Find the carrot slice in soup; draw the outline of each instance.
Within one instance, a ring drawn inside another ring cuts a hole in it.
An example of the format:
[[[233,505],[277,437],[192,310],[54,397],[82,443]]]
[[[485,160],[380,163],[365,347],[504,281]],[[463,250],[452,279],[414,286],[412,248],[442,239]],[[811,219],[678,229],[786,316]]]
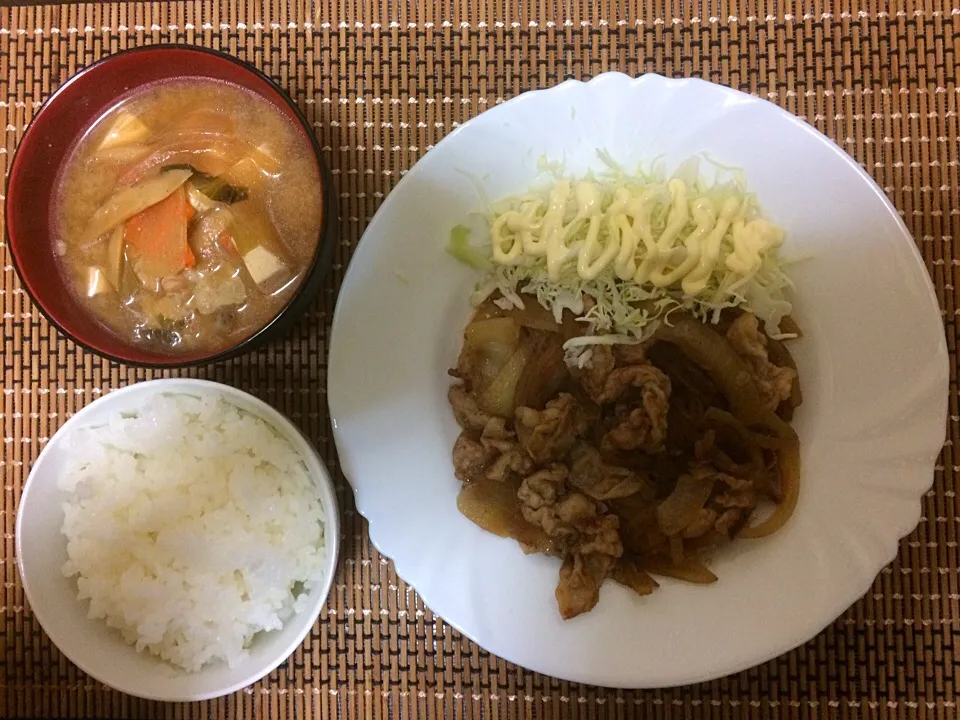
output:
[[[132,264],[137,275],[144,284],[154,284],[161,278],[175,275],[187,267],[192,267],[196,261],[187,240],[187,224],[194,213],[182,186],[166,198],[130,219],[126,224],[125,237]]]

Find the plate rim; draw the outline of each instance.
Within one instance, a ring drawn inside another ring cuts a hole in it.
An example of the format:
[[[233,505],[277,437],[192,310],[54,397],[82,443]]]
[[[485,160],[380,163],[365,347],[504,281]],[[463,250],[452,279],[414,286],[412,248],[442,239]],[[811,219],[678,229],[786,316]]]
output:
[[[338,422],[333,400],[339,393],[333,386],[330,360],[339,344],[335,341],[342,333],[342,309],[347,302],[345,293],[355,269],[374,248],[364,241],[380,215],[385,214],[397,203],[396,191],[405,180],[422,172],[422,159],[458,136],[483,116],[499,117],[504,106],[514,108],[542,94],[586,86],[619,83],[630,85],[631,89],[646,84],[671,88],[689,85],[734,96],[744,103],[764,107],[792,125],[825,148],[852,169],[880,201],[909,249],[911,260],[919,271],[926,291],[924,300],[940,319],[940,306],[932,279],[914,239],[896,207],[871,175],[833,140],[803,119],[768,99],[696,77],[671,78],[655,73],[644,73],[634,76],[618,71],[607,71],[585,80],[569,78],[553,86],[526,91],[503,101],[461,123],[432,147],[405,173],[387,195],[366,227],[350,260],[339,289],[329,340],[327,390],[333,437],[341,473],[353,492],[356,509],[367,521],[370,541],[380,554],[393,562],[397,575],[420,594],[417,582],[410,580],[395,557],[387,553],[377,537],[370,506],[364,503],[364,492],[344,466],[344,457],[348,455]],[[751,661],[731,666],[721,674],[708,671],[679,678],[669,683],[619,682],[599,682],[565,674],[549,675],[564,681],[595,684],[604,687],[627,689],[669,688],[704,682],[732,675],[757,666],[788,653],[819,635],[869,590],[880,571],[896,559],[901,541],[918,527],[923,511],[923,498],[935,482],[935,466],[948,435],[947,423],[949,407],[949,355],[945,335],[942,331],[938,336],[937,356],[943,359],[936,369],[934,387],[942,387],[937,415],[944,432],[936,450],[925,447],[923,465],[929,468],[929,483],[917,494],[909,520],[903,511],[904,521],[885,536],[883,542],[885,561],[870,572],[870,579],[855,592],[838,594],[830,617],[813,632],[793,633],[802,638],[786,647],[759,654]],[[436,613],[446,624],[481,648],[486,646],[449,617]],[[512,652],[487,651],[531,672],[541,672],[512,658]],[[424,604],[430,608],[429,600],[421,595]]]

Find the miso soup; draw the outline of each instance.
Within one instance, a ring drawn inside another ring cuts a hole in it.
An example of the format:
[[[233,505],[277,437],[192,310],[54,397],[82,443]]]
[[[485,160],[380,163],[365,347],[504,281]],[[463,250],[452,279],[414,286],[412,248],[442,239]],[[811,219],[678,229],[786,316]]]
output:
[[[273,104],[236,86],[212,80],[176,80],[150,85],[133,93],[99,119],[77,145],[62,170],[53,211],[57,253],[67,286],[102,324],[121,337],[155,351],[171,353],[217,352],[235,345],[273,320],[295,292],[315,256],[322,219],[321,181],[314,154],[298,128]]]

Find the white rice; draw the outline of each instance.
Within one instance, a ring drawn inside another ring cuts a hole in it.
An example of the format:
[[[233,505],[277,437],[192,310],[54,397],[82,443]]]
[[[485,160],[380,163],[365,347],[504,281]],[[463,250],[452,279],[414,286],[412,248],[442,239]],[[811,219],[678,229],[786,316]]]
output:
[[[90,599],[89,615],[119,630],[126,641],[190,672],[218,659],[233,665],[243,657],[255,633],[280,629],[285,621],[300,610],[308,592],[321,577],[326,564],[322,507],[316,486],[298,452],[267,423],[218,398],[155,395],[133,415],[116,415],[104,426],[81,429],[67,439],[71,446],[71,462],[59,485],[71,495],[64,505],[68,558],[62,573],[77,577],[80,601]]]

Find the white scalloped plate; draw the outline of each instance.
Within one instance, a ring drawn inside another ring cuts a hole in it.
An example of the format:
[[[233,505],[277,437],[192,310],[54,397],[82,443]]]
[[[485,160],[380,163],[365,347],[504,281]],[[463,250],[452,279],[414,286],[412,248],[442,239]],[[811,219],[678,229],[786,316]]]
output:
[[[938,307],[920,256],[898,214],[869,176],[831,141],[771,103],[708,82],[609,73],[586,83],[569,81],[549,90],[527,93],[482,114],[454,131],[417,163],[385,201],[363,237],[342,286],[333,327],[329,365],[329,402],[341,465],[356,494],[357,509],[369,520],[372,540],[436,613],[488,650],[525,667],[569,680],[621,687],[656,687],[703,681],[743,669],[783,653],[813,637],[866,591],[881,568],[895,557],[899,539],[915,527],[945,431],[949,360]],[[522,553],[515,542],[487,534],[458,513],[450,452],[459,431],[446,401],[447,371],[455,362],[474,275],[443,252],[450,228],[480,208],[477,185],[491,198],[522,191],[537,179],[540,157],[563,161],[572,174],[599,167],[596,149],[605,149],[626,167],[660,157],[670,166],[701,152],[743,169],[766,214],[788,229],[787,253],[813,257],[794,267],[797,317],[806,335],[795,347],[806,399],[795,421],[802,442],[803,488],[795,517],[771,539],[736,542],[711,562],[720,582],[702,588],[668,580],[648,599],[606,582],[597,609],[570,622],[560,620],[554,597],[559,561]]]

